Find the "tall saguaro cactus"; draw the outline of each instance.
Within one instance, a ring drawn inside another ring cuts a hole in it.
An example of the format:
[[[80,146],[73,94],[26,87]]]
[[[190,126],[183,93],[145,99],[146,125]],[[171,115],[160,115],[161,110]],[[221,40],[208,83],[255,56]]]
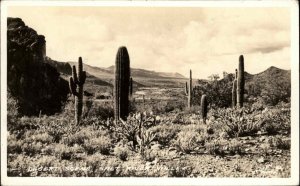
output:
[[[235,107],[236,106],[237,98],[237,78],[238,72],[236,68],[235,71],[235,78],[233,82],[232,95],[232,107]]]
[[[118,49],[118,50],[116,58],[115,67],[115,76],[114,97],[114,114],[115,120],[121,119],[126,120],[129,110],[129,91],[130,71],[130,64],[129,55],[127,49],[123,46]]]
[[[75,115],[76,123],[77,125],[81,122],[80,121],[82,113],[83,101],[83,86],[85,82],[86,78],[86,73],[83,69],[82,59],[83,58],[79,57],[78,66],[78,73],[77,75],[75,64],[72,68],[72,77],[70,77],[69,82],[70,90],[73,95],[74,95],[75,99]]]
[[[185,82],[185,94],[188,95],[188,84],[189,83]]]
[[[130,78],[129,87],[129,91],[130,97],[132,97],[133,91],[133,80],[131,76]]]
[[[188,89],[188,108],[191,108],[191,103],[192,99],[191,101],[192,97],[192,70],[190,70],[189,84]]]
[[[205,94],[201,96],[201,116],[203,120],[204,123],[206,123],[207,113],[207,108],[208,104],[207,99]]]
[[[237,83],[237,107],[243,107],[244,95],[244,87],[245,83],[244,74],[244,59],[243,55],[240,55],[239,60],[238,74]]]

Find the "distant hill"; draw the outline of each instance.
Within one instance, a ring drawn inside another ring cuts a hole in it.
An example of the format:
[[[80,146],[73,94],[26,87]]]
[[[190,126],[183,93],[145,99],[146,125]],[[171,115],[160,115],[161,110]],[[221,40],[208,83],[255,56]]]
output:
[[[247,91],[249,95],[258,96],[262,97],[268,103],[272,105],[276,104],[280,101],[287,101],[290,99],[291,93],[291,71],[289,70],[285,70],[272,66],[267,69],[261,73],[255,74],[245,82],[245,88]]]
[[[151,78],[155,79],[164,78],[185,78],[184,76],[178,73],[159,72],[142,69],[135,68],[131,68],[131,76],[134,78]],[[85,64],[84,63],[84,68],[91,74],[97,77],[102,78],[113,78],[114,74],[114,66],[106,67],[108,68],[100,67],[96,67]],[[67,62],[71,64],[71,65],[76,64],[75,62]]]

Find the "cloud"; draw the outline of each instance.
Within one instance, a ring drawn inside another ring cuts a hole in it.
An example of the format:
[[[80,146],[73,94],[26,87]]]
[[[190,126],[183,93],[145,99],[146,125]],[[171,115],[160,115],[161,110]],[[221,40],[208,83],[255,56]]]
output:
[[[10,7],[9,15],[23,18],[27,24],[46,36],[47,44],[47,56],[60,61],[76,61],[78,56],[83,56],[84,62],[94,66],[107,67],[113,65],[118,47],[125,45],[129,52],[132,67],[167,72],[178,72],[188,77],[189,69],[192,69],[195,78],[206,78],[210,75],[217,73],[221,75],[223,71],[233,72],[237,65],[239,55],[244,54],[246,71],[253,73],[261,72],[270,66],[275,66],[286,69],[290,69],[290,13],[288,8],[172,8],[94,7]]]

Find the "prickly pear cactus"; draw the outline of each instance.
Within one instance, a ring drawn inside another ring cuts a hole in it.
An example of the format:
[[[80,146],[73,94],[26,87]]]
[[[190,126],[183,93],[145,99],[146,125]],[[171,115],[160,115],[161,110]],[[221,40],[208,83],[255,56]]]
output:
[[[74,95],[75,99],[75,116],[76,124],[78,125],[80,122],[81,117],[82,113],[83,101],[83,86],[85,82],[86,78],[86,73],[83,69],[82,59],[83,58],[79,57],[78,66],[78,74],[77,74],[75,65],[74,67],[73,65],[72,72],[72,77],[70,77],[69,82],[70,90],[73,95]]]

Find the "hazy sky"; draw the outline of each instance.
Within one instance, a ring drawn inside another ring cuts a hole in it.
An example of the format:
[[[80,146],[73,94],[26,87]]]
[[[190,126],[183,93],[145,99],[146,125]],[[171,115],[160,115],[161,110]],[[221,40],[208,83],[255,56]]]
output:
[[[77,61],[78,57],[82,55],[84,63],[95,66],[104,67],[114,65],[116,53],[119,46],[126,46],[130,55],[131,67],[166,72],[178,72],[188,77],[189,69],[193,70],[194,77],[205,78],[214,73],[222,74],[223,71],[232,72],[237,67],[239,55],[243,53],[245,60],[245,70],[251,73],[259,73],[270,66],[274,66],[285,69],[290,69],[290,12],[288,8],[179,8],[170,7],[168,8],[106,7],[27,7],[8,7],[8,16],[22,18],[27,25],[46,37],[47,56],[59,61]]]

